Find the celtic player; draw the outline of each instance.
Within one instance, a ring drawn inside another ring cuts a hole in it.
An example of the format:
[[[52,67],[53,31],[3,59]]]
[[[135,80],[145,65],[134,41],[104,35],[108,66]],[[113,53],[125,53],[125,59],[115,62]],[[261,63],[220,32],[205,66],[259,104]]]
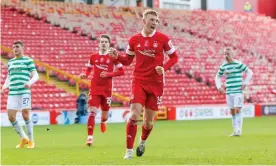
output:
[[[232,124],[234,131],[230,136],[241,136],[242,132],[243,119],[241,111],[241,109],[243,105],[243,95],[242,90],[244,90],[249,83],[251,79],[253,74],[251,70],[244,64],[241,62],[234,59],[233,58],[233,52],[231,48],[226,48],[224,51],[226,62],[221,65],[216,76],[215,80],[217,89],[222,93],[225,93],[224,89],[221,86],[220,76],[226,75],[226,97],[227,105],[230,107],[232,116]],[[244,72],[246,73],[246,77],[243,81],[242,74]]]
[[[13,43],[13,51],[15,58],[8,60],[8,75],[4,84],[1,90],[1,94],[7,88],[9,88],[9,92],[8,96],[7,105],[8,117],[15,130],[21,137],[20,143],[15,148],[23,148],[26,143],[28,148],[34,148],[33,125],[31,120],[29,114],[31,107],[31,92],[30,88],[32,84],[33,84],[37,81],[39,77],[33,61],[32,59],[24,55],[24,46],[21,41],[17,41]],[[22,111],[22,115],[24,120],[25,120],[28,136],[27,136],[19,123],[16,119],[16,114],[18,111]]]

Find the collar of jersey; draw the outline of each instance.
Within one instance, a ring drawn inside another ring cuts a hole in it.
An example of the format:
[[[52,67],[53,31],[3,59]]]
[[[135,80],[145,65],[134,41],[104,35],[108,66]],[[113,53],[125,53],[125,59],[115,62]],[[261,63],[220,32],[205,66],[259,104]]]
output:
[[[107,55],[108,54],[107,50],[106,53],[102,54],[101,54],[99,50],[99,55]]]
[[[144,37],[152,37],[156,32],[156,30],[155,30],[150,34],[148,36],[144,33],[144,29],[141,31],[141,35]]]

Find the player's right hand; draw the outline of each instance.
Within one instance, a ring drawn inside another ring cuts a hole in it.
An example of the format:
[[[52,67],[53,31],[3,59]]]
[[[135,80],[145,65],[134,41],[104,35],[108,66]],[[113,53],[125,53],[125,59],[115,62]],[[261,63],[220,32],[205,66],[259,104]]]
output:
[[[118,58],[118,54],[117,50],[111,47],[108,51],[108,53],[112,58],[117,59]]]
[[[86,77],[86,75],[82,73],[81,75],[80,73],[80,78],[83,79],[87,78]]]
[[[223,88],[219,88],[218,91],[223,94],[225,94],[225,90]]]
[[[163,67],[161,66],[156,66],[155,69],[158,74],[159,75],[163,75],[165,72]]]

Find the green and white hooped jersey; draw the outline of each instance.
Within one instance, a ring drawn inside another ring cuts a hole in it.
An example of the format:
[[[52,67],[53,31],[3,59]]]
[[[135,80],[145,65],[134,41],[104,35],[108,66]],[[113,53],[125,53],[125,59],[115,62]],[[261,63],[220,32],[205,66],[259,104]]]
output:
[[[36,71],[36,68],[34,64],[33,59],[30,58],[25,56],[23,56],[19,58],[14,58],[9,60],[8,62],[8,66],[9,82],[10,82],[9,87],[9,95],[18,95],[29,94],[31,93],[30,89],[24,87],[24,84],[28,82],[30,80],[31,74],[32,71]]]
[[[235,60],[231,63],[225,63],[221,65],[217,74],[219,76],[226,75],[226,94],[235,94],[242,93],[242,91],[241,89],[243,80],[242,76],[242,72],[246,72],[248,69],[248,67],[240,61]]]

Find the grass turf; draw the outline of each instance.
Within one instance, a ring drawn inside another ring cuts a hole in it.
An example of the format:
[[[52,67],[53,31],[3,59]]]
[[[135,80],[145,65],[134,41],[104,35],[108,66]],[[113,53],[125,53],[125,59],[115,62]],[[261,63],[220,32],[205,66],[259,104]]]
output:
[[[26,165],[33,165],[74,164],[88,165],[95,164],[114,164],[118,165],[143,164],[156,164],[160,165],[165,164],[266,164],[276,164],[276,117],[263,117],[259,118],[244,119],[244,131],[242,137],[227,137],[232,131],[230,119],[218,120],[190,121],[156,121],[153,131],[148,140],[144,157],[135,157],[129,161],[122,160],[125,153],[125,124],[108,124],[107,133],[100,133],[99,125],[96,125],[94,135],[95,141],[93,147],[85,147],[86,135],[86,125],[71,125],[39,126],[35,126],[35,133],[36,149],[16,149],[15,146],[19,142],[19,138],[13,129],[9,127],[2,128],[1,155],[1,164]],[[139,124],[136,140],[136,146],[141,130],[141,125]],[[52,129],[48,132],[46,128]]]

